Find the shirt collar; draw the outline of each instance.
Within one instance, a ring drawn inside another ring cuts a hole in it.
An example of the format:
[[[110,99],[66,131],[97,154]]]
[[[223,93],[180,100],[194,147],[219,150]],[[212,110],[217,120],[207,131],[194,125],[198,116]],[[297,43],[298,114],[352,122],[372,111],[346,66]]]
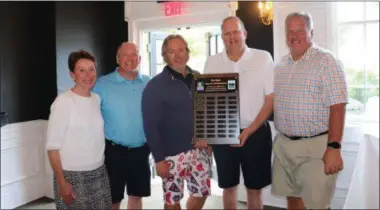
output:
[[[193,76],[195,74],[195,70],[194,72],[189,66],[185,66],[187,67],[187,72],[186,77],[185,77],[180,73],[171,68],[169,65],[167,65],[165,66],[165,70],[167,70],[170,75],[171,76],[175,78],[176,78],[180,77],[185,78],[189,76],[189,75]]]
[[[119,67],[118,66],[115,70],[116,79],[118,82],[131,81],[133,80],[129,80],[125,78],[121,75],[119,71]],[[137,70],[137,75],[134,81],[138,81],[141,82],[143,81],[141,73],[138,71]]]
[[[250,52],[250,48],[246,45],[245,44],[244,51],[241,57],[237,62],[239,62],[241,60],[248,60],[251,56],[252,55],[248,52]],[[223,52],[222,51],[224,61],[230,62],[234,62],[235,61],[231,61],[228,57],[226,49],[224,49]]]

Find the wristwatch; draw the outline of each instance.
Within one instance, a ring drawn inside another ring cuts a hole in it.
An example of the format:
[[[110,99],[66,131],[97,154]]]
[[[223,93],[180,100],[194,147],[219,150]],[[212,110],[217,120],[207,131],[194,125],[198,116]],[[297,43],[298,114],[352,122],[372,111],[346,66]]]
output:
[[[340,149],[341,148],[341,144],[338,142],[328,142],[327,146],[334,149]]]

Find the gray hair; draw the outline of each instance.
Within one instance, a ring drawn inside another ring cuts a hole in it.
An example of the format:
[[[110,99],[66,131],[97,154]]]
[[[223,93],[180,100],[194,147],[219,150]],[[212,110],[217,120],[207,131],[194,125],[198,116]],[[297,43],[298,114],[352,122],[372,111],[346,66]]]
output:
[[[228,17],[227,17],[222,21],[221,30],[223,30],[223,27],[226,21],[227,22],[229,20],[233,19],[237,20],[244,32],[245,31],[246,31],[244,24],[240,18],[236,16],[230,16]]]
[[[289,14],[288,14],[285,21],[285,24],[287,24],[288,20],[293,17],[298,17],[303,18],[306,23],[307,26],[309,30],[313,30],[313,22],[312,17],[309,13],[305,12],[294,12]]]

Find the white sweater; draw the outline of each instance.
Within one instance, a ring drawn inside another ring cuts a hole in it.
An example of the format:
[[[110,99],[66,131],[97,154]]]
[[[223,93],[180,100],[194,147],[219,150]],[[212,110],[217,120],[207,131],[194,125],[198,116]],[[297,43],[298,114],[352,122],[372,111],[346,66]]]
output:
[[[63,170],[76,171],[81,171],[94,170],[101,166],[104,162],[105,137],[104,136],[104,122],[101,114],[100,103],[100,96],[92,92],[90,97],[84,97],[78,95],[69,90],[58,95],[51,107],[51,111],[48,124],[46,148],[48,150],[59,150]]]

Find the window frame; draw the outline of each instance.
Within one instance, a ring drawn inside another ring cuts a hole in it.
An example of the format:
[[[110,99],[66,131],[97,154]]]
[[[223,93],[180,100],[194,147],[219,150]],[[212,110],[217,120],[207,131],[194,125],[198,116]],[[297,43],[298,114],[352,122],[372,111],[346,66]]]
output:
[[[346,21],[338,22],[338,2],[331,2],[332,6],[331,13],[331,20],[330,26],[332,33],[331,47],[332,47],[334,53],[337,57],[339,59],[339,30],[341,26],[363,25],[364,45],[365,50],[367,46],[367,25],[370,24],[376,23],[380,24],[379,19],[375,20],[368,20],[350,21]],[[356,123],[354,122],[363,123],[379,123],[379,117],[375,120],[371,119],[367,119],[365,112],[366,112],[367,106],[364,102],[364,114],[356,115],[347,111],[346,112],[346,121]],[[366,66],[368,64],[365,62],[361,73],[364,74],[364,84],[360,85],[352,85],[348,86],[348,89],[352,87],[363,88],[367,89],[365,91],[375,88],[380,88],[378,83],[376,87],[372,87],[368,83],[366,74],[368,70]],[[367,7],[364,5],[364,16],[366,13]],[[361,3],[366,4],[366,1]],[[342,62],[344,67],[343,60]],[[366,57],[366,55],[363,56]]]
[[[220,45],[218,40],[221,39],[222,41],[222,34],[220,33],[210,33],[207,40],[208,42],[208,56],[212,56],[221,52],[224,50],[224,46],[222,46]],[[212,45],[212,41],[214,44],[214,49],[215,53],[212,53],[211,49]]]

